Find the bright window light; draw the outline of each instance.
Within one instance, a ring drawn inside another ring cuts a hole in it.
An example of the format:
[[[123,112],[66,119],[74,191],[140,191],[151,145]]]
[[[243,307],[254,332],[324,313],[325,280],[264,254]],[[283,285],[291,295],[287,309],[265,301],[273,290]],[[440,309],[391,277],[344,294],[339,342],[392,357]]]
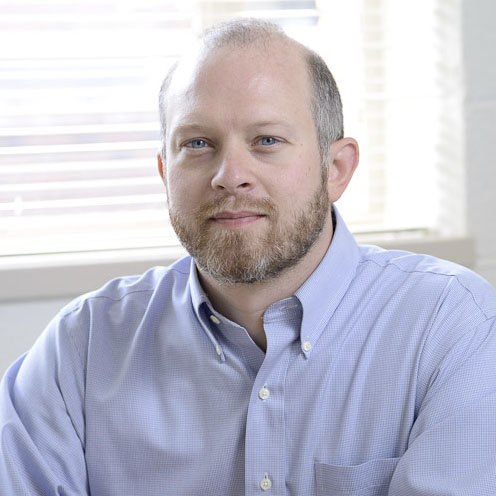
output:
[[[4,0],[0,2],[0,220],[0,258],[42,254],[175,246],[178,242],[168,223],[163,184],[158,176],[155,157],[159,148],[158,89],[169,66],[205,26],[233,16],[259,16],[278,22],[290,35],[323,54],[335,76],[344,98],[346,134],[357,138],[361,146],[361,164],[351,186],[338,205],[354,232],[363,234],[382,232],[392,235],[459,234],[464,227],[462,142],[459,2],[421,1],[394,2],[390,0],[263,1],[63,0]]]

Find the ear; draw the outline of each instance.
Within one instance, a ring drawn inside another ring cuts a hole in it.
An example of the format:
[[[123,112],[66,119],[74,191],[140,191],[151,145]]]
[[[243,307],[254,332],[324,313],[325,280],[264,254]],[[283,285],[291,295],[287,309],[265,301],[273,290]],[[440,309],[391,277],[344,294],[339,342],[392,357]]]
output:
[[[158,168],[160,176],[161,178],[165,185],[166,183],[166,179],[164,173],[164,165],[162,159],[162,157],[160,151],[157,155]]]
[[[345,190],[352,177],[355,170],[358,164],[359,158],[359,152],[358,143],[352,138],[344,138],[332,143],[330,151],[330,159],[328,175],[328,189],[329,201],[332,203],[337,201]]]

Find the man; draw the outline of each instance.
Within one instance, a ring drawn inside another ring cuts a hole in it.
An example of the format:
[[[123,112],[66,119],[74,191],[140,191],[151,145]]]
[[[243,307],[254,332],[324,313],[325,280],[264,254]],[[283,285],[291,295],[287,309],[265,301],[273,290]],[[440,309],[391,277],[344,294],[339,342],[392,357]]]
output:
[[[359,160],[357,142],[343,136],[340,98],[333,78],[319,57],[264,21],[243,20],[217,26],[204,34],[198,46],[179,62],[164,81],[160,96],[163,148],[157,162],[167,190],[171,223],[191,255],[170,267],[153,269],[140,277],[120,278],[70,304],[55,318],[30,352],[11,366],[2,383],[0,477],[1,495],[256,495],[415,495],[496,495],[496,296],[488,284],[466,269],[429,257],[356,245],[334,205],[347,186]]]

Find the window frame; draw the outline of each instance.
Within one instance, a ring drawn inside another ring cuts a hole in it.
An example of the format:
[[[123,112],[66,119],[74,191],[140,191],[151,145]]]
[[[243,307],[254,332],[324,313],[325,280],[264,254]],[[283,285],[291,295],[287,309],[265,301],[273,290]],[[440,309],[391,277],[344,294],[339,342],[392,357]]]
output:
[[[0,301],[13,301],[25,299],[38,299],[74,296],[97,288],[111,278],[123,275],[141,273],[149,267],[157,265],[169,265],[186,253],[180,245],[171,247],[124,249],[101,251],[73,252],[55,254],[0,257],[0,279],[3,283],[0,288]],[[459,230],[460,237],[442,237],[429,233],[422,237],[392,239],[379,235],[367,235],[367,243],[374,244],[393,249],[402,249],[429,254],[454,261],[468,267],[474,268],[476,264],[474,241],[462,233],[466,226]],[[331,21],[337,17],[332,15],[332,4],[339,4],[338,0],[326,1],[316,1],[319,18]],[[451,215],[451,218],[463,223],[464,215]],[[455,195],[457,201],[465,195]]]

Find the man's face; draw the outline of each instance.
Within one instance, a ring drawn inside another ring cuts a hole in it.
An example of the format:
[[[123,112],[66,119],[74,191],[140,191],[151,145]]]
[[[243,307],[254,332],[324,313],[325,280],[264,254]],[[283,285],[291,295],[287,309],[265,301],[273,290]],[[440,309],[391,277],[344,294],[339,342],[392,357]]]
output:
[[[171,85],[168,98],[165,173],[171,222],[180,240],[195,259],[200,269],[218,280],[234,283],[250,283],[274,277],[301,260],[318,239],[322,230],[329,222],[329,203],[325,174],[321,165],[316,132],[310,105],[311,91],[305,64],[294,48],[274,41],[263,49],[259,47],[217,49],[194,63],[179,66]]]

